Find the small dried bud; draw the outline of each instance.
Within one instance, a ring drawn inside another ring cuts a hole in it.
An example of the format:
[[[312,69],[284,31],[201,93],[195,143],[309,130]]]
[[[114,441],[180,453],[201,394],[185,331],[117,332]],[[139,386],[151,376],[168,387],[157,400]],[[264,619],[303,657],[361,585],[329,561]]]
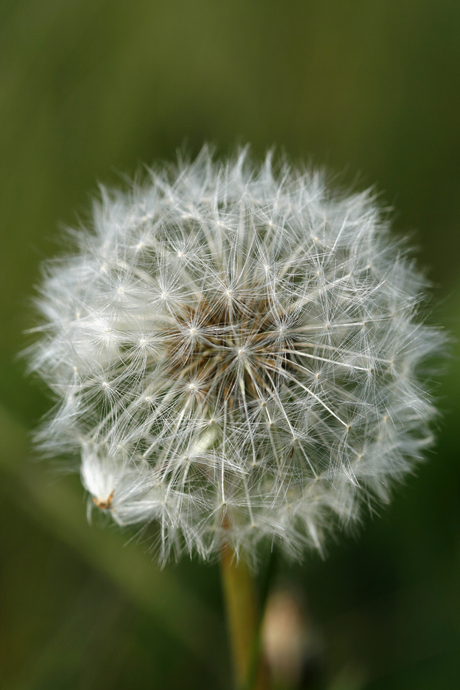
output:
[[[264,617],[262,633],[263,650],[273,678],[280,683],[281,687],[294,688],[299,687],[302,672],[316,649],[317,644],[303,605],[299,597],[292,591],[286,589],[275,592],[269,597]]]

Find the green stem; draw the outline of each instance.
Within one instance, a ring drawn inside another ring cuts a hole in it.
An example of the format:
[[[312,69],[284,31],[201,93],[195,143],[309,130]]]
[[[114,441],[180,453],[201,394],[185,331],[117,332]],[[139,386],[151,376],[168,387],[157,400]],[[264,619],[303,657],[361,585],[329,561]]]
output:
[[[223,591],[225,599],[228,625],[236,685],[237,689],[246,690],[269,690],[270,685],[266,668],[258,662],[258,642],[260,623],[260,619],[257,608],[254,585],[247,566],[242,560],[238,561],[229,545],[225,545],[222,550],[220,563]]]

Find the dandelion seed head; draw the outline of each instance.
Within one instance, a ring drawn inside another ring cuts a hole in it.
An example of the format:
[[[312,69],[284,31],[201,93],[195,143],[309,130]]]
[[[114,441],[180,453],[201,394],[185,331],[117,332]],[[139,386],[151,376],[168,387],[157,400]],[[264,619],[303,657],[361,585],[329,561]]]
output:
[[[38,437],[49,453],[75,452],[80,458],[81,475],[93,509],[105,510],[119,525],[157,523],[161,561],[188,551],[211,559],[228,541],[237,554],[254,561],[259,541],[277,542],[291,556],[300,557],[310,548],[322,550],[327,532],[359,518],[361,504],[388,500],[390,489],[420,460],[433,439],[429,424],[434,415],[420,365],[439,350],[443,336],[421,322],[419,311],[427,284],[413,265],[402,242],[393,240],[371,193],[336,194],[327,187],[323,173],[294,171],[286,164],[276,171],[269,154],[261,166],[252,165],[245,149],[227,163],[216,162],[206,147],[193,163],[180,163],[175,170],[152,169],[147,183],[125,192],[103,190],[89,229],[73,233],[76,252],[48,265],[38,304],[43,316],[42,335],[31,349],[32,368],[41,374],[58,399],[58,405]]]

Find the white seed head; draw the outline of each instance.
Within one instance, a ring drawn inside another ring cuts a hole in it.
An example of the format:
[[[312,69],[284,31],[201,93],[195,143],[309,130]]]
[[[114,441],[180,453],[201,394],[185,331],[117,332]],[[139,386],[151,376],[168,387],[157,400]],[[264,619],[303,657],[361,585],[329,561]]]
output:
[[[75,232],[76,253],[48,266],[39,304],[44,319],[41,338],[32,349],[32,365],[54,390],[60,404],[39,435],[48,452],[76,452],[81,458],[82,480],[95,505],[121,524],[158,522],[162,560],[186,550],[210,558],[228,541],[238,554],[253,560],[260,540],[279,542],[289,554],[300,556],[309,546],[321,549],[327,530],[357,518],[360,505],[374,499],[387,500],[391,485],[413,467],[433,438],[428,426],[434,412],[421,380],[419,364],[438,350],[442,335],[421,323],[417,313],[425,285],[400,243],[393,241],[371,194],[333,195],[326,186],[323,174],[291,171],[286,164],[276,175],[269,155],[260,167],[252,166],[245,150],[227,164],[216,163],[206,148],[193,164],[180,164],[175,171],[152,170],[147,183],[126,193],[105,191],[95,209],[92,229]]]

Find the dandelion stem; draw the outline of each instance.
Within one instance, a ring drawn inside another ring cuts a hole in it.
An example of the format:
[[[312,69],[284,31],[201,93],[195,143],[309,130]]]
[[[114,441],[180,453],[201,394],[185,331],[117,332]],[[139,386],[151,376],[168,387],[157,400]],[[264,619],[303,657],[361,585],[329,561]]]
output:
[[[269,682],[267,670],[258,660],[258,640],[260,624],[256,600],[254,584],[247,566],[242,560],[237,560],[233,551],[227,543],[222,549],[220,561],[222,583],[227,615],[227,622],[234,668],[235,682],[237,690],[269,690]]]

